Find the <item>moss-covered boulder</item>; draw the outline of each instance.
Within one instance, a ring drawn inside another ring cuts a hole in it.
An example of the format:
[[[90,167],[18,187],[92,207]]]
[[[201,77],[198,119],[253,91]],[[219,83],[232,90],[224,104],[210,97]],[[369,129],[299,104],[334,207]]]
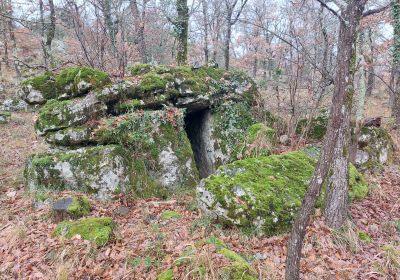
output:
[[[9,122],[11,118],[11,113],[9,112],[1,112],[0,110],[0,124],[5,124]]]
[[[327,130],[327,127],[329,119],[329,111],[327,110],[321,110],[318,115],[314,116],[310,121],[309,129],[306,134],[306,136],[312,139],[317,140],[322,140]],[[296,127],[296,133],[298,134],[302,134],[304,129],[306,129],[309,121],[307,118],[304,118],[299,120]]]
[[[388,132],[382,127],[363,127],[360,132],[358,139],[358,146],[356,156],[355,165],[363,170],[367,170],[368,169],[373,170],[379,169],[385,164],[389,162],[393,159],[393,151],[394,149],[393,142]]]
[[[268,235],[274,235],[288,231],[294,218],[301,204],[316,164],[316,160],[302,151],[298,151],[285,154],[239,160],[219,168],[216,174],[202,180],[197,189],[199,205],[204,212],[226,224],[247,227],[257,227],[261,229]],[[350,199],[357,198],[367,194],[368,188],[362,176],[352,166],[350,174]]]
[[[100,70],[88,67],[71,67],[63,70],[56,76],[55,81],[55,85],[57,89],[59,99],[68,99],[88,93],[91,90],[100,89],[107,85],[111,83],[111,79],[109,78],[108,74]]]
[[[26,80],[21,83],[21,87],[17,94],[29,104],[44,104],[47,100],[54,99],[68,99],[86,94],[91,90],[99,89],[111,83],[111,80],[107,74],[97,69],[86,67],[71,67],[63,70],[57,75],[53,73],[49,72]]]
[[[28,189],[32,191],[43,190],[70,190],[83,191],[88,193],[92,193],[96,196],[103,199],[110,198],[113,194],[128,191],[131,185],[131,179],[132,175],[131,170],[131,163],[128,152],[120,146],[116,145],[110,145],[106,146],[102,146],[82,148],[64,152],[56,152],[34,155],[30,156],[26,162],[25,171],[26,185]]]
[[[72,100],[62,100],[64,101],[52,100],[48,101],[41,109],[35,125],[36,130],[39,135],[44,135],[49,132],[63,129],[72,126],[76,126],[97,118],[105,114],[107,108],[103,103],[99,101],[95,95],[90,94],[84,97]]]
[[[132,113],[117,117],[106,118],[101,120],[98,127],[92,131],[91,141],[101,144],[121,144],[131,152],[133,179],[134,188],[138,193],[145,196],[158,194],[160,196],[164,192],[172,191],[178,188],[192,189],[198,184],[198,172],[195,163],[191,146],[184,127],[184,112],[179,109],[171,109],[166,110],[154,111],[141,111]]]
[[[82,239],[87,240],[94,242],[98,246],[103,246],[107,244],[110,240],[112,236],[113,230],[115,224],[111,218],[107,217],[103,217],[99,218],[85,218],[75,221],[64,221],[58,224],[53,233],[54,236],[58,236],[67,238],[71,238],[76,235],[79,235]]]
[[[25,101],[29,104],[42,104],[46,103],[46,101],[50,99],[57,98],[58,94],[56,86],[55,77],[52,73],[45,73],[45,74],[37,76],[33,78],[25,80],[21,84],[21,88],[18,92],[18,94],[21,98],[21,99]]]

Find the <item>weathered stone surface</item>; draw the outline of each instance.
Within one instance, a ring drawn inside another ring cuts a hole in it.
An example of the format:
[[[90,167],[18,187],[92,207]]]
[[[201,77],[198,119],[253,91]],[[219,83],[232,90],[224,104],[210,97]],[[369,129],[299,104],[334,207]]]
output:
[[[316,159],[310,157],[302,151],[298,151],[280,155],[275,155],[264,157],[251,158],[237,161],[219,168],[216,174],[202,180],[197,189],[197,195],[200,208],[207,214],[225,224],[246,227],[256,227],[261,229],[268,235],[278,234],[289,230],[295,214],[300,206],[316,163]],[[362,176],[352,165],[350,171],[350,199],[361,198],[367,194],[368,188]]]
[[[127,191],[131,185],[131,165],[128,152],[120,146],[113,145],[103,146],[82,148],[65,152],[56,152],[31,156],[26,163],[25,171],[26,185],[30,191],[34,191],[42,189],[59,190],[70,190],[83,191],[91,193],[100,198],[106,199],[117,193]]]
[[[48,99],[57,98],[57,92],[55,78],[51,73],[47,73],[24,81],[21,85],[21,89],[17,92],[20,98],[25,101],[29,104],[44,104]]]
[[[360,134],[358,138],[358,147],[357,149],[355,165],[359,168],[364,170],[368,169],[372,170],[375,169],[379,169],[382,165],[387,163],[392,160],[394,146],[391,138],[388,132],[384,128],[380,127],[369,126],[361,128]]]
[[[56,131],[57,132],[50,132],[46,134],[45,140],[50,144],[61,146],[74,146],[83,145],[87,144],[90,140],[91,136],[91,129],[87,126],[81,126],[77,127],[71,127]]]
[[[84,97],[72,100],[56,101],[58,100],[51,100],[44,105],[39,114],[38,119],[35,125],[36,130],[39,135],[44,135],[49,132],[63,129],[69,127],[69,126],[80,125],[86,122],[97,118],[105,114],[107,107],[101,102],[97,98],[94,94],[90,94]]]
[[[198,172],[194,161],[192,149],[184,128],[184,111],[172,108],[164,111],[153,111],[135,112],[117,117],[106,118],[99,121],[99,126],[93,130],[91,137],[91,141],[101,144],[114,144],[119,143],[131,151],[132,155],[134,179],[134,187],[139,194],[157,194],[157,192],[170,191],[180,187],[194,188],[198,181]]]
[[[29,106],[24,100],[20,99],[7,99],[6,98],[0,107],[0,111],[6,111],[10,112],[17,111],[26,111],[31,108]]]

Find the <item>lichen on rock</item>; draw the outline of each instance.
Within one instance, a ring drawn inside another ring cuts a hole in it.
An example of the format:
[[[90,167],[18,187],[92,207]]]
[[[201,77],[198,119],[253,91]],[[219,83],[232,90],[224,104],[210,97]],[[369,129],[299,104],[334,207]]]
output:
[[[302,201],[314,170],[316,160],[302,151],[298,151],[285,154],[239,160],[219,168],[216,174],[202,180],[197,189],[198,202],[201,209],[207,214],[219,220],[225,224],[246,227],[256,227],[261,229],[268,235],[274,235],[288,231]],[[354,169],[350,173],[350,198],[360,198],[367,188],[361,174]]]
[[[388,132],[382,127],[363,127],[360,132],[358,139],[358,144],[356,156],[355,165],[359,168],[363,170],[379,170],[384,164],[388,163],[392,160],[394,147],[393,142]]]
[[[79,235],[82,239],[87,240],[94,242],[98,246],[103,246],[107,244],[111,238],[112,234],[115,224],[112,218],[106,217],[99,218],[84,218],[79,220],[73,221],[64,221],[58,224],[53,233],[54,236],[58,236],[67,238],[71,238],[76,235]]]
[[[39,135],[44,135],[49,132],[63,129],[72,126],[80,125],[90,120],[92,120],[104,115],[107,108],[103,103],[99,101],[95,95],[90,94],[84,97],[72,100],[62,100],[64,101],[52,100],[48,101],[41,109],[35,125],[36,130]]]
[[[31,191],[35,191],[44,189],[59,190],[69,190],[82,191],[93,194],[99,198],[107,199],[113,194],[128,191],[131,185],[131,166],[127,151],[117,145],[110,145],[108,146],[102,146],[82,148],[64,152],[55,152],[43,154],[33,155],[28,159],[25,169],[26,186]]]

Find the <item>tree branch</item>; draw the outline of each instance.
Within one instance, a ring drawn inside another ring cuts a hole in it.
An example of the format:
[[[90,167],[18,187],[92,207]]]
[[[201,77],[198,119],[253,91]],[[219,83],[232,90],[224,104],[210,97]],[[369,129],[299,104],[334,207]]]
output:
[[[327,5],[327,2],[324,0],[315,0],[320,3],[322,7],[326,8],[328,10],[337,17],[340,21],[345,22],[341,15],[336,11]]]

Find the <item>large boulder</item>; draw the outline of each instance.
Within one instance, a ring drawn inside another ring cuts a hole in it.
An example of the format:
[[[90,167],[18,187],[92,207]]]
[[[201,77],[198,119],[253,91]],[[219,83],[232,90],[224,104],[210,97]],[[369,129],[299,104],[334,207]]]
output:
[[[208,215],[218,220],[224,224],[246,227],[255,227],[259,228],[268,235],[274,235],[288,231],[304,197],[316,163],[316,159],[309,156],[303,151],[298,151],[285,154],[252,158],[236,161],[230,164],[220,167],[214,175],[202,180],[197,189],[197,195],[200,208]],[[368,193],[368,187],[362,176],[352,165],[350,171],[350,199],[363,198]]]
[[[393,142],[388,132],[382,127],[366,126],[361,129],[358,139],[358,145],[356,155],[355,165],[363,170],[369,169],[371,170],[379,168],[392,160],[394,147]]]
[[[121,192],[125,192],[130,188],[132,180],[131,165],[128,151],[117,145],[111,145],[107,146],[89,147],[63,152],[62,151],[42,154],[38,154],[30,156],[27,161],[25,170],[26,186],[30,191],[45,190],[69,190],[82,191],[94,194],[97,198],[107,199],[113,194],[117,194]]]

